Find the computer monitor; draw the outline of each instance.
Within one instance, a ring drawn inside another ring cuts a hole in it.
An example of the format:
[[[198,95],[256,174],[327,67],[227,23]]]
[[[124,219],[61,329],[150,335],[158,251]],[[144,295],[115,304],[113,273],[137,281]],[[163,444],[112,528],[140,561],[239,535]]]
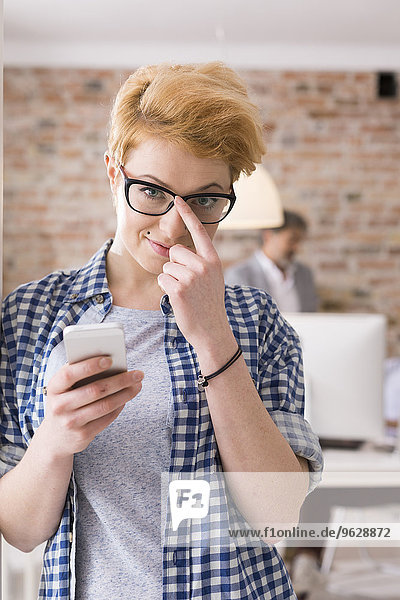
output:
[[[341,443],[349,442],[378,441],[384,437],[383,396],[383,379],[385,352],[386,319],[384,315],[369,314],[297,313],[283,315],[298,334],[302,345],[305,376],[305,415],[313,429],[322,440]]]

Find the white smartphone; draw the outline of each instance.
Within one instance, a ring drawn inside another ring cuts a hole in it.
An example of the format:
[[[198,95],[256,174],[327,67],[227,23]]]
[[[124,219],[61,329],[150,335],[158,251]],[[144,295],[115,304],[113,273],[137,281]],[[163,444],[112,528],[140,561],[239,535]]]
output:
[[[123,372],[127,370],[126,353],[123,324],[116,322],[106,323],[83,325],[71,325],[64,328],[64,341],[68,363],[72,364],[93,357],[106,355],[111,357],[112,361],[112,366],[107,370],[93,376],[81,380],[73,387],[79,387],[93,381]]]

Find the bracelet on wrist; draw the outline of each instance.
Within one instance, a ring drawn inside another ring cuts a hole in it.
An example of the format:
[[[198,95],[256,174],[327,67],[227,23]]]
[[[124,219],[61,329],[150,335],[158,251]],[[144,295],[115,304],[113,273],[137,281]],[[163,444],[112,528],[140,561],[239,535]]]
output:
[[[200,373],[197,381],[199,390],[204,390],[209,384],[209,380],[217,376],[226,370],[242,355],[242,350],[239,346],[237,350],[229,361],[222,367],[218,370],[211,374],[207,376],[203,376],[201,372]]]

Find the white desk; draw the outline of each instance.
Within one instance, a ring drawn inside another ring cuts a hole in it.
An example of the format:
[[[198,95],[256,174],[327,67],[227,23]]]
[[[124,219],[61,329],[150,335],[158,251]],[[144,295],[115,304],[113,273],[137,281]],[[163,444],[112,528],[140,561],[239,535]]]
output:
[[[322,480],[314,491],[306,498],[301,511],[301,522],[306,523],[316,522],[321,523],[329,522],[331,515],[331,510],[334,506],[359,507],[378,506],[386,504],[398,503],[400,499],[400,453],[391,453],[375,450],[368,448],[358,450],[324,450],[324,459],[325,463]]]
[[[400,454],[397,452],[388,453],[383,451],[365,450],[333,450],[329,449],[324,451],[325,466],[321,482],[318,487],[327,488],[353,488],[364,487],[375,488],[384,487],[393,488],[400,487]]]

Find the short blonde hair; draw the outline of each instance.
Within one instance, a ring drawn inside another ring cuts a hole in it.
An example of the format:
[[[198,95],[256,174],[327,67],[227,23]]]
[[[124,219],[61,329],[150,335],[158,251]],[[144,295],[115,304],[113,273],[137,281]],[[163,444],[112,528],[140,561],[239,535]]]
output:
[[[149,135],[157,135],[180,145],[200,158],[214,158],[223,160],[230,166],[234,182],[242,172],[249,175],[261,161],[265,148],[262,136],[262,124],[258,108],[249,99],[245,84],[233,70],[218,61],[204,64],[169,65],[165,64],[142,67],[133,73],[120,88],[112,110],[108,143],[110,155],[120,164],[124,164],[129,152]]]

